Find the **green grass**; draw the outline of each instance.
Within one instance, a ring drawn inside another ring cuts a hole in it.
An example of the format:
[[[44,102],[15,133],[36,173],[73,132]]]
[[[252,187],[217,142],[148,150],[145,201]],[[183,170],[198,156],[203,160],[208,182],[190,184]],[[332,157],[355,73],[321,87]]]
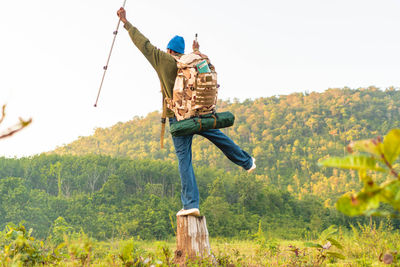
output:
[[[337,242],[338,246],[332,246],[326,249],[309,246],[305,242],[310,242],[314,244],[327,245],[325,231],[321,234],[319,239],[311,240],[294,240],[266,239],[262,234],[251,240],[236,240],[217,238],[210,238],[210,245],[214,258],[190,263],[188,266],[210,266],[213,262],[217,262],[219,266],[389,266],[382,262],[384,254],[394,255],[394,260],[397,265],[393,264],[390,266],[398,266],[400,261],[396,252],[400,249],[400,233],[391,229],[376,226],[358,225],[350,231],[344,231],[337,229],[328,237]],[[172,266],[176,244],[174,239],[166,241],[146,241],[130,239],[128,240],[98,241],[93,240],[84,234],[76,234],[66,237],[64,242],[57,246],[49,241],[43,243],[29,238],[28,234],[18,236],[12,234],[0,236],[0,266],[152,266]],[[344,259],[333,257],[331,253],[339,253],[343,255]]]

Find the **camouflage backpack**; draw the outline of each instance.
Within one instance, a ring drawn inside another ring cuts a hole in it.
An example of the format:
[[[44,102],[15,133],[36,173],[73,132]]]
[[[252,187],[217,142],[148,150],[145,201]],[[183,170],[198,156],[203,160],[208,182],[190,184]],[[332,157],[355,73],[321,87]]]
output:
[[[177,61],[178,72],[173,90],[173,98],[166,98],[166,106],[173,111],[178,121],[184,120],[196,116],[209,114],[215,112],[218,92],[217,78],[217,74],[214,67],[210,63],[208,57],[197,51],[190,54],[184,55],[180,57],[174,57]]]

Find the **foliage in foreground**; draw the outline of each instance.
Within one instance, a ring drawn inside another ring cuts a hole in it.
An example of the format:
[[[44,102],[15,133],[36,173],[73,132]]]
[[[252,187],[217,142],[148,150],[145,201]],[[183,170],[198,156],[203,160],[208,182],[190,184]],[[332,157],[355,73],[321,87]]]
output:
[[[386,224],[358,225],[353,227],[351,232],[347,232],[333,226],[322,232],[318,240],[305,240],[285,241],[267,238],[261,229],[255,236],[254,240],[240,241],[221,239],[211,239],[212,258],[187,260],[188,266],[210,266],[214,264],[221,266],[373,266],[384,266],[384,264],[399,264],[399,256],[396,251],[400,248],[400,232],[391,230],[390,219]],[[64,240],[57,244],[56,239],[43,241],[37,240],[32,236],[32,228],[28,232],[23,225],[15,226],[9,225],[0,235],[0,265],[5,267],[12,266],[174,266],[173,261],[175,242],[147,242],[134,239],[103,242],[97,242],[84,233],[64,233]]]
[[[363,185],[361,191],[357,193],[347,193],[340,198],[337,203],[337,209],[349,216],[364,215],[370,216],[371,215],[397,215],[400,210],[400,176],[394,165],[400,154],[400,129],[393,129],[383,139],[379,137],[372,139],[351,142],[346,149],[352,154],[346,157],[338,158],[330,158],[320,162],[324,166],[357,170]],[[389,176],[383,183],[379,183],[372,178],[371,172],[382,172]],[[382,208],[382,203],[392,207],[394,211],[388,211]]]

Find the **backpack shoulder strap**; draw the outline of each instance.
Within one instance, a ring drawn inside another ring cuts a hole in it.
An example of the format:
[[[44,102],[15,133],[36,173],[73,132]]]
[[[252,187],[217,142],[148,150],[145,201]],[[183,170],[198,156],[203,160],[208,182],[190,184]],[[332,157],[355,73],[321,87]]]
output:
[[[161,149],[165,148],[164,147],[164,141],[166,118],[166,98],[167,96],[166,91],[160,80],[161,89],[165,96],[162,101],[162,107],[161,128],[161,132],[160,141]]]

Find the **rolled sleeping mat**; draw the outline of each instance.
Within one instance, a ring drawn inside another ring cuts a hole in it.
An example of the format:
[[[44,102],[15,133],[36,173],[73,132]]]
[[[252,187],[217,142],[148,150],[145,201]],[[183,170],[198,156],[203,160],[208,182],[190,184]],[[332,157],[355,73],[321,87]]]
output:
[[[175,122],[170,124],[170,132],[172,136],[182,136],[192,134],[211,129],[219,129],[229,127],[234,124],[235,117],[231,112],[227,111],[228,112],[213,113],[205,115],[198,116],[183,120]]]

